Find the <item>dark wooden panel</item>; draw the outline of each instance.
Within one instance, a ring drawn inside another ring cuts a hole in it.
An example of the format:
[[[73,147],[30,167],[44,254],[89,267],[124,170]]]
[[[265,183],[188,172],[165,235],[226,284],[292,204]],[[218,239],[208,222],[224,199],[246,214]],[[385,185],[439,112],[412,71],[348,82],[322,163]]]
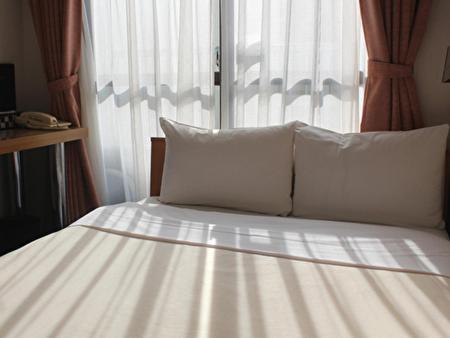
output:
[[[151,138],[151,173],[150,192],[150,196],[159,196],[160,194],[161,185],[163,172],[165,155],[165,138],[158,138],[154,137],[156,138]]]

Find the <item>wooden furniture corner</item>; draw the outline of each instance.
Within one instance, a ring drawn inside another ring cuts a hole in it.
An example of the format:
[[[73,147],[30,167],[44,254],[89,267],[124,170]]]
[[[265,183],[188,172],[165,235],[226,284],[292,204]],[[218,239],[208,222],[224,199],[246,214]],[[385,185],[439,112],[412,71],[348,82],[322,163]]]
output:
[[[151,140],[151,173],[150,192],[150,196],[159,196],[160,194],[163,173],[165,156],[165,138],[161,137],[152,137]]]

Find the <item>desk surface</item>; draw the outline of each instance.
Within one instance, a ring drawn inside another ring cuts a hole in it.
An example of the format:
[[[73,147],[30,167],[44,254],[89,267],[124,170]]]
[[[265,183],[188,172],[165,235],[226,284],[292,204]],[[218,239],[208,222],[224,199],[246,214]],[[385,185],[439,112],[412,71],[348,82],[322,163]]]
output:
[[[83,139],[88,136],[88,128],[72,128],[64,130],[38,130],[15,128],[16,129],[0,130],[0,155],[20,151],[62,143]]]

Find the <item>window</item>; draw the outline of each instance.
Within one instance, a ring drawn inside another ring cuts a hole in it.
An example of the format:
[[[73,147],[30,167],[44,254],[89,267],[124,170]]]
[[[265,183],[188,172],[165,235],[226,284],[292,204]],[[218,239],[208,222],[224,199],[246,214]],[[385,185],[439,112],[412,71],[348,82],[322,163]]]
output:
[[[231,126],[261,126],[282,123],[293,120],[300,120],[306,123],[342,132],[358,131],[359,125],[360,86],[364,77],[365,57],[365,48],[361,35],[358,2],[351,0],[303,0],[299,1],[285,0],[275,1],[265,0],[236,0],[223,2],[223,20],[227,23],[221,27],[225,30],[222,48],[224,50],[225,70],[229,75],[225,76],[227,88],[222,91],[228,103],[225,107],[224,124]]]
[[[103,176],[104,188],[100,190],[106,202],[134,200],[147,196],[150,163],[149,136],[162,136],[157,119],[162,116],[206,128],[220,128],[273,125],[295,120],[342,132],[358,131],[365,62],[365,48],[362,38],[357,0],[154,0],[86,1],[85,37],[87,42],[86,54],[92,46],[92,53],[85,61],[92,64],[89,77],[95,84],[95,101],[88,109],[96,112],[99,156],[98,172]]]

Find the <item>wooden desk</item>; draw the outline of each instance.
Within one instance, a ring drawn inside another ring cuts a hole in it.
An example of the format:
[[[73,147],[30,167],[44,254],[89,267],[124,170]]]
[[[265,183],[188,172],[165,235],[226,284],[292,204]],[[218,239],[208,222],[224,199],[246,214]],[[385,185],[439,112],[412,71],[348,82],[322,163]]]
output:
[[[37,148],[52,145],[83,139],[88,136],[88,128],[73,128],[65,130],[52,131],[25,129],[17,128],[15,129],[4,130],[0,131],[0,155],[15,152]]]
[[[0,155],[12,153],[14,158],[14,166],[16,181],[17,201],[19,209],[23,209],[23,188],[20,151],[55,145],[56,169],[58,185],[59,217],[61,227],[66,226],[66,177],[65,166],[64,143],[83,139],[88,136],[88,128],[72,128],[65,130],[38,130],[16,128],[16,129],[0,130]]]

